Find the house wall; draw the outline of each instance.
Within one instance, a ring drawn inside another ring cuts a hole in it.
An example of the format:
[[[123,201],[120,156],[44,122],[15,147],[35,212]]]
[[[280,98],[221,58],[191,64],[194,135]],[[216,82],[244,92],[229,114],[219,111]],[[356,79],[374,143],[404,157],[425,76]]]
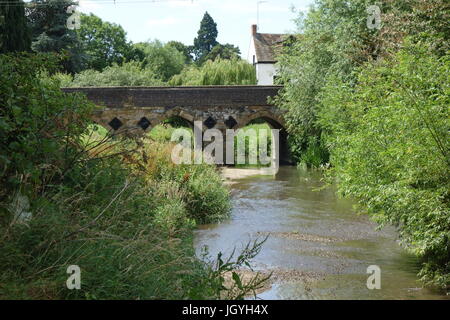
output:
[[[248,56],[248,62],[255,65],[257,82],[257,85],[274,85],[274,77],[276,74],[275,64],[267,63],[260,63],[257,58],[255,46],[253,38],[252,39],[250,45]]]
[[[276,74],[275,64],[267,63],[257,63],[256,66],[257,84],[260,85],[273,85],[274,83],[274,77]]]

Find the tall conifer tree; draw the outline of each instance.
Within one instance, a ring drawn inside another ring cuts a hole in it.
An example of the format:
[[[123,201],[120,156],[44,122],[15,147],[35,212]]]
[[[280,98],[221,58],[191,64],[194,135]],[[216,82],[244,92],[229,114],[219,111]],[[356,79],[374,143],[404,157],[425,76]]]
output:
[[[212,48],[219,43],[216,41],[218,33],[217,29],[217,25],[211,16],[206,11],[200,25],[200,29],[199,29],[197,38],[194,39],[194,49],[195,59],[199,60],[205,55],[211,52]]]
[[[30,49],[31,39],[25,14],[24,4],[22,0],[3,0],[0,4],[0,53],[27,51]]]

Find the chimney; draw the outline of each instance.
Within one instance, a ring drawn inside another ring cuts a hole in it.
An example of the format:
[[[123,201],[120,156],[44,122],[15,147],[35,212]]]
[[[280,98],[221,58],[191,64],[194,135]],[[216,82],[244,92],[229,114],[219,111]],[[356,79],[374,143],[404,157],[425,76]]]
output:
[[[254,23],[251,27],[252,35],[255,36],[257,32],[257,25],[255,24]]]

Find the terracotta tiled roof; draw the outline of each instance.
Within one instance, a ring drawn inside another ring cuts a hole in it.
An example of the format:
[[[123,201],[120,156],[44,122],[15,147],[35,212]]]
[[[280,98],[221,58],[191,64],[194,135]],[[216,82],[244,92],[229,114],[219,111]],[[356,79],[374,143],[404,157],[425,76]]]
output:
[[[280,47],[285,38],[289,35],[281,34],[256,33],[253,38],[254,43],[256,52],[257,62],[271,62],[276,63],[275,54],[276,47]]]

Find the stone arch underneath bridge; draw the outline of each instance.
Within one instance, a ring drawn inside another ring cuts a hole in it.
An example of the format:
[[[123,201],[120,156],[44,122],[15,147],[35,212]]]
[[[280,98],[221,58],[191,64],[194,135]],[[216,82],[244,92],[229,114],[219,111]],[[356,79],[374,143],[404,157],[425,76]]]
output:
[[[280,160],[280,164],[291,164],[292,162],[291,152],[290,152],[287,139],[288,135],[286,130],[284,118],[279,114],[274,114],[266,111],[257,112],[252,114],[243,120],[237,127],[237,129],[243,128],[248,125],[256,121],[260,120],[268,124],[271,129],[279,129],[279,138],[280,146],[279,144]]]
[[[128,87],[80,88],[64,88],[64,92],[82,92],[100,108],[93,114],[93,119],[99,124],[108,129],[133,135],[139,135],[149,131],[165,120],[175,116],[184,119],[192,126],[194,122],[201,121],[203,130],[214,128],[221,130],[224,134],[227,128],[236,130],[245,126],[252,121],[258,119],[264,119],[273,129],[280,129],[280,161],[285,162],[290,162],[290,155],[287,146],[287,137],[283,113],[280,109],[268,102],[270,98],[275,96],[281,87],[277,86],[210,86],[206,87]]]
[[[175,107],[175,108],[168,110],[159,116],[155,118],[149,117],[152,119],[150,127],[144,130],[144,132],[149,131],[153,128],[159,125],[172,118],[179,118],[184,120],[189,126],[192,130],[194,127],[194,121],[196,121],[194,114],[190,113],[189,111],[179,107]]]
[[[283,118],[280,114],[267,111],[263,110],[265,111],[258,111],[245,116],[241,119],[237,126],[237,129],[242,128],[246,126],[256,120],[262,119],[263,120],[269,124],[271,128],[276,129],[284,129],[285,127],[285,123]]]

